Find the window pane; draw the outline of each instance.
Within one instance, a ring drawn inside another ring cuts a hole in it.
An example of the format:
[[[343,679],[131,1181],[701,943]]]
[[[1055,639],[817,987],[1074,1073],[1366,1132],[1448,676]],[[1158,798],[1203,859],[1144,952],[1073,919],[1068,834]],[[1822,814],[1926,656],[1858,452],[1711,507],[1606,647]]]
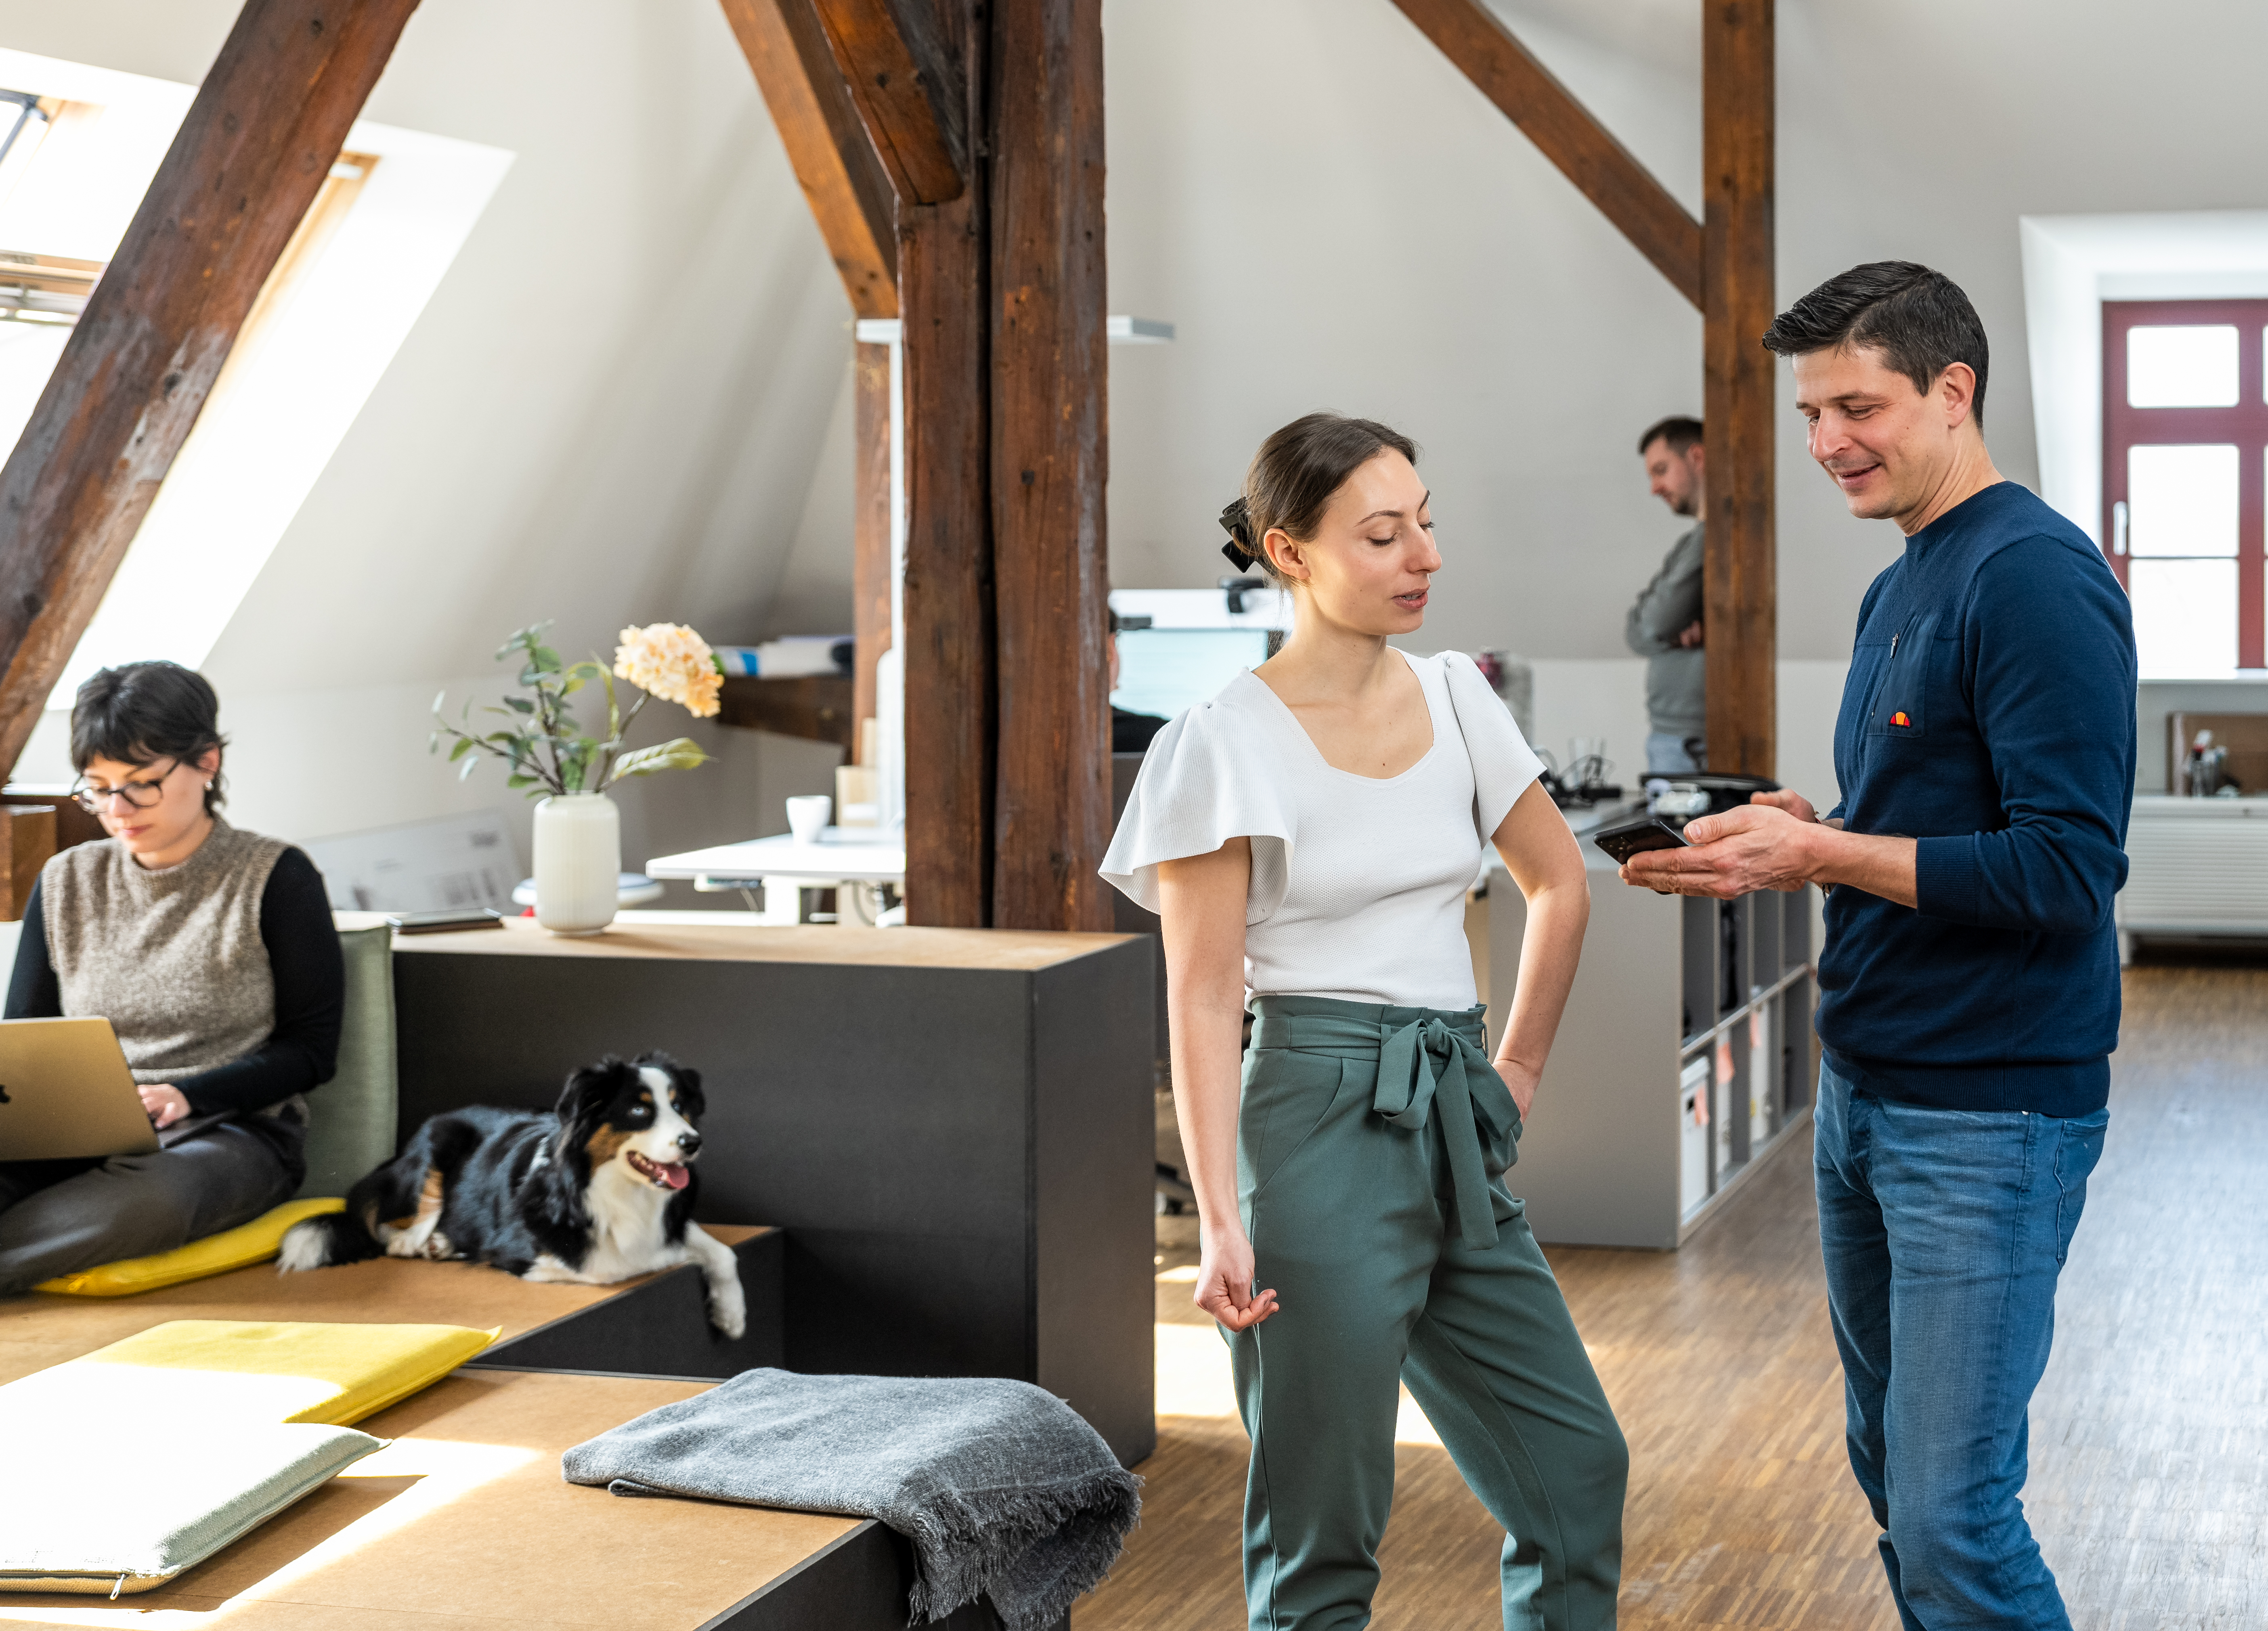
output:
[[[2236,665],[2235,562],[2232,560],[2135,560],[2129,564],[2130,585],[2140,676],[2146,679],[2209,677],[2234,672]]]
[[[2128,454],[2129,551],[2133,555],[2231,556],[2236,554],[2238,523],[2238,452],[2234,444],[2133,445]]]
[[[2234,326],[2134,327],[2128,331],[2128,402],[2135,408],[2212,406],[2234,406],[2238,400],[2238,332]]]

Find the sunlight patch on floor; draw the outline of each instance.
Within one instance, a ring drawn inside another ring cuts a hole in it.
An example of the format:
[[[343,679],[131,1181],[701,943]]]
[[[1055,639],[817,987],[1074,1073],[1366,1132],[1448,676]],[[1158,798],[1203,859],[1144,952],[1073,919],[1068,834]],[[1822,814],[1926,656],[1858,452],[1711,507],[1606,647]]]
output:
[[[1158,1415],[1232,1419],[1238,1415],[1228,1349],[1215,1326],[1160,1322],[1155,1326],[1157,1374],[1156,1408]],[[1395,1436],[1398,1444],[1440,1445],[1441,1441],[1405,1388],[1401,1392]]]

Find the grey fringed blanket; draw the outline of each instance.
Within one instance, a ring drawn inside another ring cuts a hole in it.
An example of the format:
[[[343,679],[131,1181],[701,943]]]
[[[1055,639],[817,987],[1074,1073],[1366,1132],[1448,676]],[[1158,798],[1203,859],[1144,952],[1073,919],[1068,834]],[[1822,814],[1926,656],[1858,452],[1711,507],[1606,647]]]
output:
[[[1107,1574],[1139,1512],[1138,1479],[1123,1469],[1098,1433],[1053,1394],[1018,1380],[813,1376],[759,1368],[694,1398],[659,1408],[564,1452],[564,1478],[628,1495],[677,1495],[877,1518],[912,1540],[919,1566],[909,1607],[914,1622],[939,1620],[984,1592],[1012,1631],[1042,1631]]]

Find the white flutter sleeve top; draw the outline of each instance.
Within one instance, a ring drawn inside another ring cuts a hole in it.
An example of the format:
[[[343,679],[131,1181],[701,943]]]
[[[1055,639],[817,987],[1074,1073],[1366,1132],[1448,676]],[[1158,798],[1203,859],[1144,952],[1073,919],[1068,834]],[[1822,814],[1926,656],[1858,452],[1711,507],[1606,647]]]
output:
[[[1453,652],[1410,662],[1425,693],[1433,744],[1416,765],[1394,778],[1371,778],[1329,766],[1290,709],[1250,671],[1167,725],[1153,740],[1101,870],[1105,879],[1149,910],[1159,908],[1158,867],[1163,862],[1214,852],[1237,835],[1251,840],[1252,864],[1246,915],[1246,981],[1252,994],[1315,995],[1362,1003],[1462,1010],[1478,1001],[1464,922],[1464,900],[1479,871],[1484,846],[1543,767],[1469,658]]]

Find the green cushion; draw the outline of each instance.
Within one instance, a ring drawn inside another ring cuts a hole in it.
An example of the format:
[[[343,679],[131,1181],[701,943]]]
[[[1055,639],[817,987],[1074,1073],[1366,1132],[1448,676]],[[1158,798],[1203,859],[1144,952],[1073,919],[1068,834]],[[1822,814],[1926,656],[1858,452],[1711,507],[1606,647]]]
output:
[[[340,929],[339,937],[345,968],[345,1012],[335,1076],[307,1096],[311,1122],[306,1146],[307,1172],[298,1197],[342,1196],[360,1179],[395,1155],[398,1086],[390,929],[381,926]]]

